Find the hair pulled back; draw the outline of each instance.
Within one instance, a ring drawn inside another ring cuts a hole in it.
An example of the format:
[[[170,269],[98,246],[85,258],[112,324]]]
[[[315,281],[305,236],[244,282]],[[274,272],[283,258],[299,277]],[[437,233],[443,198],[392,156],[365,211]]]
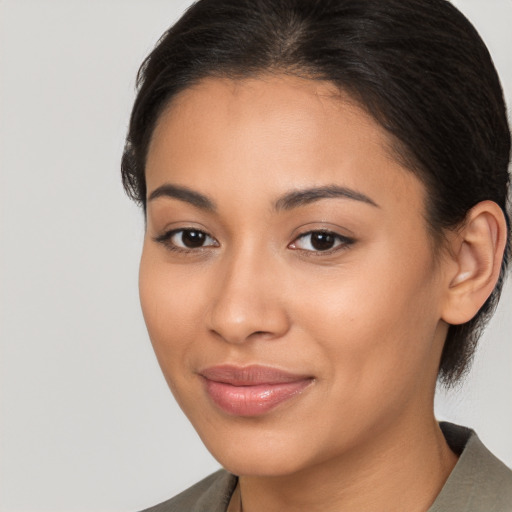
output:
[[[510,135],[501,85],[487,48],[470,22],[446,0],[201,0],[194,3],[162,37],[140,68],[137,78],[138,93],[134,104],[122,161],[123,184],[129,196],[146,208],[145,164],[149,143],[159,115],[177,93],[206,77],[245,78],[271,73],[284,73],[331,82],[358,102],[394,139],[396,156],[424,183],[427,191],[427,220],[434,240],[441,241],[444,230],[456,228],[463,222],[469,210],[482,200],[492,200],[502,208],[510,226],[506,208],[509,183]],[[498,302],[512,248],[509,237],[499,280],[494,291],[475,317],[464,325],[450,325],[440,365],[439,378],[447,385],[455,383],[467,370],[482,330]]]

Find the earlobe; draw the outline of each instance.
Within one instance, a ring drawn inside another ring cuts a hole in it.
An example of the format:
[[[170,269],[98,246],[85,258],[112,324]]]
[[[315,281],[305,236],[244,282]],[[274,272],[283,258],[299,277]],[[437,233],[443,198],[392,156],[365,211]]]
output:
[[[458,231],[451,244],[452,259],[455,264],[451,273],[448,277],[448,286],[446,290],[446,300],[443,307],[442,317],[445,322],[455,325],[464,323],[472,319],[493,291],[499,276],[507,237],[507,227],[504,215],[500,207],[492,201],[484,201],[479,203],[469,211],[462,228]]]

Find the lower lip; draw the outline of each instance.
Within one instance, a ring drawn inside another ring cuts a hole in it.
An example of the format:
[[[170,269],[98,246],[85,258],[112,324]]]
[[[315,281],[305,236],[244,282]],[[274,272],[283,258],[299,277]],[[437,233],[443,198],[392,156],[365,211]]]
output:
[[[246,386],[237,386],[225,383],[205,379],[206,387],[207,392],[215,404],[226,413],[241,416],[256,416],[264,414],[272,410],[281,404],[291,399],[300,393],[311,384],[312,379],[305,379],[297,381],[283,383],[250,385]]]

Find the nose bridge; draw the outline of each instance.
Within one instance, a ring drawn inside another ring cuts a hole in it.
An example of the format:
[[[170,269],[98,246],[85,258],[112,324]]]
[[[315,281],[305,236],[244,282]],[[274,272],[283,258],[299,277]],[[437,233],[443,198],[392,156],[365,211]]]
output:
[[[248,244],[225,255],[219,263],[218,274],[215,280],[215,288],[210,305],[208,317],[209,328],[214,331],[225,340],[231,343],[241,343],[256,334],[272,338],[284,334],[288,327],[288,321],[284,305],[280,299],[278,290],[276,266],[270,253]]]

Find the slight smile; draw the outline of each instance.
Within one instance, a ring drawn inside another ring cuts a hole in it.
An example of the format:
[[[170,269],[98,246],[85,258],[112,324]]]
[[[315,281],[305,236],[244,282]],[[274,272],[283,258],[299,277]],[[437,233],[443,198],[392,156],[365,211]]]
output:
[[[239,367],[228,365],[221,365],[207,368],[199,372],[204,381],[207,394],[218,407],[228,414],[242,416],[258,416],[268,412],[299,394],[315,381],[312,376],[296,375],[267,366],[255,365],[243,367]]]

